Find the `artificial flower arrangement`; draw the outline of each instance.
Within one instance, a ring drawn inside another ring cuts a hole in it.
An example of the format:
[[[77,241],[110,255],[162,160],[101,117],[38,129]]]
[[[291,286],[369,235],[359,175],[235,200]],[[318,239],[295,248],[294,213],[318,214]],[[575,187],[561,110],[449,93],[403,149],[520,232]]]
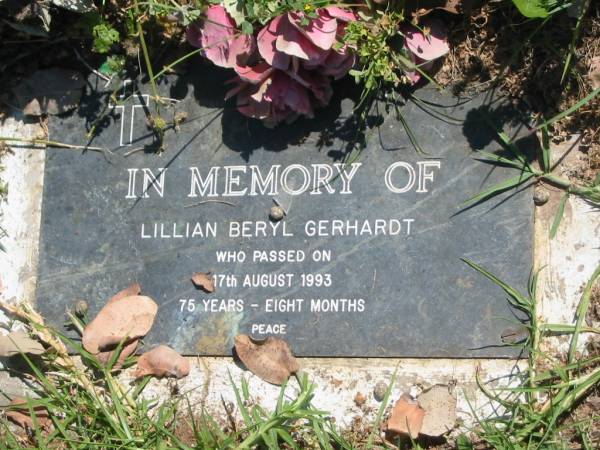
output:
[[[402,14],[381,12],[339,3],[315,7],[307,3],[299,10],[282,7],[277,13],[253,25],[226,0],[223,4],[209,5],[201,18],[188,26],[187,37],[189,43],[202,49],[202,55],[217,66],[232,69],[232,78],[226,81],[231,86],[225,98],[236,98],[237,108],[243,115],[261,120],[267,126],[271,127],[283,122],[289,123],[301,116],[313,118],[315,109],[327,105],[333,95],[332,80],[339,79],[350,73],[359,81],[366,82],[369,89],[379,82],[414,84],[419,81],[434,60],[449,52],[444,27],[437,19],[424,18],[417,23],[404,21]]]

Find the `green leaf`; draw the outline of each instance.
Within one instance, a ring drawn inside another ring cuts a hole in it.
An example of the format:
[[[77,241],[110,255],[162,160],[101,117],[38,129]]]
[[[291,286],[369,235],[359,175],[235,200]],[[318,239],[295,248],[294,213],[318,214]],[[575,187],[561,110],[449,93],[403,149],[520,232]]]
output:
[[[550,145],[550,141],[549,134],[547,126],[541,128],[542,134],[542,145],[541,149],[542,155],[542,168],[545,173],[549,173],[551,170],[550,164],[551,162],[550,151],[551,153]]]
[[[99,53],[108,53],[113,45],[120,41],[120,37],[119,32],[108,24],[102,23],[93,27],[93,34],[94,40],[93,42],[94,50]]]
[[[550,230],[550,239],[554,239],[556,235],[559,226],[562,220],[564,213],[565,206],[569,196],[569,192],[565,193],[560,202]]]
[[[223,0],[223,7],[227,12],[233,19],[238,26],[242,26],[245,21],[244,4],[243,0]]]
[[[544,2],[540,0],[513,0],[513,2],[523,16],[530,18],[544,18],[548,17],[552,9],[554,9],[550,6],[557,2]]]
[[[241,29],[244,34],[251,35],[253,34],[253,27],[251,23],[246,20],[243,21],[241,25]]]

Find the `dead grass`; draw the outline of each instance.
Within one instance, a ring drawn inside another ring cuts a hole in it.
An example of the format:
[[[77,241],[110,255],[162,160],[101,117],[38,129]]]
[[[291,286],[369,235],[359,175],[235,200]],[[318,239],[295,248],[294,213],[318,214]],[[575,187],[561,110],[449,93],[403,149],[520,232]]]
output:
[[[549,118],[567,109],[593,91],[590,74],[593,58],[600,56],[600,2],[594,2],[583,24],[581,35],[576,47],[572,69],[561,85],[561,78],[575,22],[565,14],[560,14],[540,28],[540,21],[527,21],[513,8],[506,3],[489,3],[475,10],[452,28],[450,35],[451,50],[436,78],[438,82],[458,93],[489,88],[495,85],[536,116]],[[585,161],[577,176],[587,181],[593,179],[600,170],[600,96],[555,124],[552,131],[553,139],[559,142],[574,134],[581,134],[579,150],[586,154]]]

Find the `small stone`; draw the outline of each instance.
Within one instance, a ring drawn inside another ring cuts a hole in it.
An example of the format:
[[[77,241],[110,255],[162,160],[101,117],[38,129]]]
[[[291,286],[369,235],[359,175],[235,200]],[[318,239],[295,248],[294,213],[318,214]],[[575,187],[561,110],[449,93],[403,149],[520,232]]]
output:
[[[363,406],[366,402],[367,399],[365,395],[361,392],[357,392],[357,393],[354,399],[354,403],[359,407]]]
[[[535,191],[534,192],[533,198],[535,205],[539,206],[543,205],[548,202],[549,198],[549,192],[545,189],[541,187],[536,187]]]
[[[375,399],[380,402],[383,401],[384,398],[388,388],[388,386],[385,382],[381,381],[375,385],[373,394]]]
[[[276,205],[271,207],[269,216],[271,220],[276,221],[280,221],[285,215],[285,211],[280,206]]]
[[[89,308],[87,302],[84,300],[78,300],[76,304],[74,309],[77,316],[81,316],[85,315],[88,311]]]

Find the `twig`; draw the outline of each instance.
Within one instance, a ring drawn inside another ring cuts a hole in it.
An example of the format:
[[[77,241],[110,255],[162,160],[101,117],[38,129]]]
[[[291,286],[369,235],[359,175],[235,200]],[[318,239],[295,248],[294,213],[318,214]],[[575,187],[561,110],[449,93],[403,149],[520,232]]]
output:
[[[208,203],[216,203],[225,204],[229,206],[237,207],[237,205],[233,203],[226,201],[222,200],[211,199],[202,201],[193,204],[185,205],[184,208],[189,208],[202,205]]]
[[[86,68],[99,77],[104,80],[108,82],[112,81],[111,80],[110,78],[104,75],[98,71],[92,68],[83,58],[77,50],[76,48],[73,48],[74,53],[75,53],[77,58]]]
[[[70,149],[77,150],[85,150],[112,153],[109,149],[100,147],[94,147],[90,146],[69,144],[60,142],[47,140],[43,139],[28,139],[24,138],[12,137],[0,136],[0,141],[10,141],[21,142],[34,145],[45,145],[51,147]]]
[[[125,158],[137,152],[144,150],[145,147],[140,147],[133,149],[127,152],[123,155]]]

